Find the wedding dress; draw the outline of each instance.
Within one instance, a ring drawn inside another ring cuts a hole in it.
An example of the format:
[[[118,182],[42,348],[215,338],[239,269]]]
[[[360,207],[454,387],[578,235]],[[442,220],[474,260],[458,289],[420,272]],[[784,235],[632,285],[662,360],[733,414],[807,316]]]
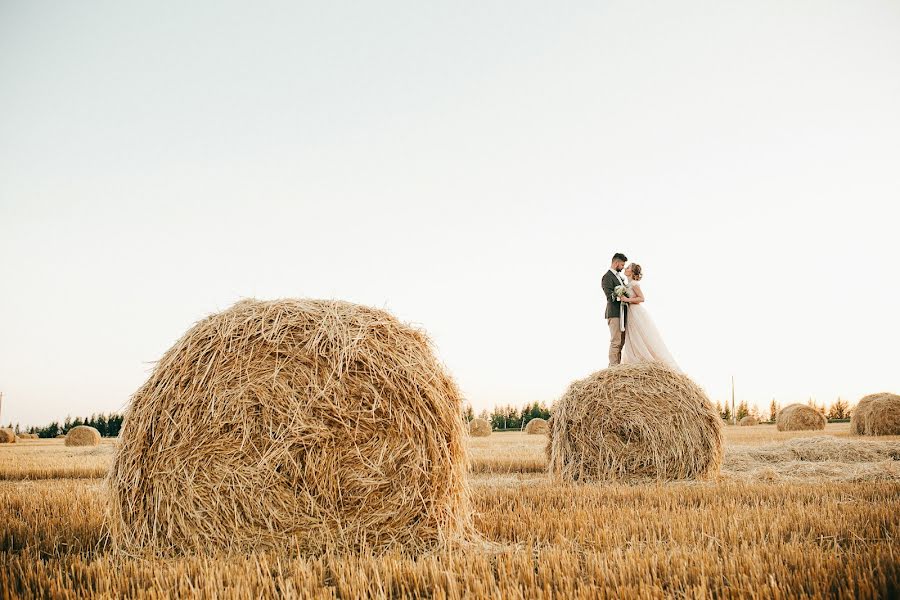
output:
[[[664,342],[649,313],[644,307],[643,303],[627,305],[626,332],[621,362],[624,364],[646,362],[662,362],[677,371],[681,371]],[[635,294],[630,285],[626,293],[633,298]]]

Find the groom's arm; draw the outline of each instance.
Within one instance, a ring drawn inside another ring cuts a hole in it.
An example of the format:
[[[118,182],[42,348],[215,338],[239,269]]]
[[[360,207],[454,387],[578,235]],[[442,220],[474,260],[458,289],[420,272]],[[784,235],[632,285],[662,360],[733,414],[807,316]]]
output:
[[[618,280],[611,273],[607,272],[602,279],[602,287],[605,295],[608,301],[612,302],[616,302],[615,292],[615,288],[618,282]]]

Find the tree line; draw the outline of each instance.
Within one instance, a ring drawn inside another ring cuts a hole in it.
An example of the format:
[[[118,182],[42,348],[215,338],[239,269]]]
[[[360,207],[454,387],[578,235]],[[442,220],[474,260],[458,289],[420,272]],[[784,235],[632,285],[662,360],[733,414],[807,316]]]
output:
[[[479,413],[478,417],[489,421],[493,430],[516,429],[522,429],[531,420],[535,418],[550,419],[550,409],[545,403],[536,401],[518,408],[512,405],[496,406],[490,411],[484,410]],[[464,409],[464,416],[467,422],[473,420],[476,416],[471,406],[467,404]]]
[[[850,404],[845,400],[839,397],[836,401],[829,405],[817,403],[811,397],[806,404],[822,413],[829,421],[837,421],[849,419],[851,410]],[[734,409],[734,416],[737,421],[746,416],[754,416],[762,422],[768,421],[774,423],[778,413],[782,407],[774,398],[770,403],[767,413],[763,414],[756,406],[749,406],[745,400],[740,402]],[[733,417],[730,403],[723,404],[717,401],[716,408],[723,420],[730,422]]]
[[[118,413],[104,414],[94,414],[87,418],[77,417],[73,419],[69,415],[62,423],[55,421],[43,427],[28,427],[24,432],[36,434],[41,438],[54,438],[60,435],[64,435],[72,428],[82,425],[93,427],[104,437],[115,437],[119,435],[124,417]],[[9,428],[14,430],[17,434],[22,432],[19,424],[10,424]]]
[[[542,418],[546,420],[550,418],[550,409],[544,402],[535,402],[525,405],[520,408],[511,405],[495,406],[491,411],[483,410],[477,416],[490,422],[493,430],[516,429],[524,428],[528,421],[534,418]],[[746,416],[754,416],[762,422],[775,422],[777,414],[783,407],[773,399],[770,404],[768,411],[764,414],[754,405],[750,405],[745,399],[735,406],[734,411],[737,421]],[[828,420],[844,420],[850,417],[850,404],[845,400],[838,398],[835,402],[828,406],[816,403],[812,398],[806,404],[823,413]],[[724,421],[732,422],[732,411],[729,401],[724,404],[720,401],[716,403],[716,409]],[[471,405],[466,404],[464,410],[464,416],[467,423],[476,417]]]

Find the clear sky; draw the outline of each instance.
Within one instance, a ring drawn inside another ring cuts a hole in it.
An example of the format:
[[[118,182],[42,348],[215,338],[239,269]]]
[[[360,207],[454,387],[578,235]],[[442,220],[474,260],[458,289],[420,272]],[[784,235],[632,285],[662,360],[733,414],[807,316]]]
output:
[[[898,202],[900,198],[900,3],[895,1],[519,2],[101,2],[4,1],[0,6],[0,391],[4,392],[2,421],[30,424],[122,408],[157,360],[193,322],[242,298],[326,297],[386,307],[404,320],[424,325],[476,411],[496,404],[554,400],[573,381],[605,366],[608,338],[600,280],[616,250],[643,264],[646,304],[679,363],[717,400],[730,395],[730,377],[736,377],[738,398],[756,403],[851,399],[876,391],[900,391]]]

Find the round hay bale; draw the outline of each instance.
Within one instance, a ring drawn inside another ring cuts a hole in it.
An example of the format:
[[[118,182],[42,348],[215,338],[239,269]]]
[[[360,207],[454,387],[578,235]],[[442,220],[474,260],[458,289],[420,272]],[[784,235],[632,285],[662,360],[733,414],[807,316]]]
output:
[[[825,416],[819,411],[805,404],[796,403],[787,406],[780,410],[776,418],[776,426],[778,431],[821,430],[825,428],[826,422]]]
[[[874,399],[869,405],[864,416],[865,424],[865,435],[900,435],[900,396],[893,394],[885,393]]]
[[[690,378],[659,363],[637,363],[611,367],[571,384],[566,393],[554,406],[551,426],[549,472],[564,480],[589,482],[608,479],[629,480],[647,480],[705,479],[717,473],[723,458],[723,424],[708,397]]]
[[[64,439],[66,437],[65,434],[59,434],[55,436],[58,439]]]
[[[65,446],[96,446],[100,444],[101,436],[98,430],[92,427],[82,425],[71,428],[67,433],[65,437]]]
[[[132,396],[107,484],[110,494],[110,530],[114,551],[151,554],[243,552],[277,548],[308,553],[331,551],[385,551],[391,548],[412,552],[433,548],[473,530],[467,479],[468,464],[459,390],[434,354],[425,332],[403,324],[384,311],[339,301],[285,299],[276,301],[244,300],[195,324],[159,361],[147,382]]]
[[[548,422],[541,418],[534,418],[529,420],[525,427],[525,433],[535,435],[546,435],[548,432]]]
[[[754,426],[759,424],[759,419],[751,415],[748,415],[741,418],[739,422],[739,426]]]
[[[9,443],[16,443],[17,439],[14,430],[10,429],[0,429],[0,444]]]
[[[851,411],[850,428],[851,435],[866,435],[866,429],[865,425],[867,412],[872,402],[878,398],[886,395],[886,393],[877,393],[864,396]]]
[[[482,418],[476,418],[469,422],[469,434],[473,437],[486,437],[491,435],[492,429],[490,422]]]

